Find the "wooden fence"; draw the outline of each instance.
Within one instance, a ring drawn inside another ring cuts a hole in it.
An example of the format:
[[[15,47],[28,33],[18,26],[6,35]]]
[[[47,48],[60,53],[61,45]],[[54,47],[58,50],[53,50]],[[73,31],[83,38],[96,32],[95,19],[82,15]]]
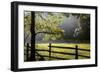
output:
[[[75,59],[79,59],[79,56],[87,58],[90,58],[90,56],[80,55],[78,52],[79,50],[84,51],[90,52],[90,50],[88,49],[84,49],[78,48],[78,45],[75,45],[75,49],[74,47],[70,47],[56,46],[52,46],[52,44],[50,42],[48,48],[49,46],[49,50],[44,49],[46,50],[42,49],[35,49],[35,51],[36,55],[34,56],[38,56],[42,58],[39,60],[45,60],[44,57],[49,57],[49,60],[51,60],[51,58],[59,59],[64,60],[69,59],[67,58],[55,57],[51,55],[51,53],[55,53],[67,55],[71,55],[75,56]],[[70,49],[75,50],[75,53],[70,53],[62,52],[52,51],[52,48],[66,49]],[[29,60],[30,53],[29,53],[31,50],[31,48],[27,42],[27,46],[25,47],[27,47],[25,51],[26,51],[25,58],[26,56],[26,61],[30,61]],[[48,56],[46,55],[42,55],[37,52],[40,51],[44,51],[49,52]]]

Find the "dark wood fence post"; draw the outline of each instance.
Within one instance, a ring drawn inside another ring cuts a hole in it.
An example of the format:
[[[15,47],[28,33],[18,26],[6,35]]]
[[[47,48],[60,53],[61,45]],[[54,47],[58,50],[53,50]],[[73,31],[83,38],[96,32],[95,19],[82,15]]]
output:
[[[29,61],[29,43],[27,43],[26,55],[26,61]]]
[[[51,60],[51,43],[49,43],[49,60]]]
[[[75,59],[78,59],[78,45],[76,45],[75,48]]]

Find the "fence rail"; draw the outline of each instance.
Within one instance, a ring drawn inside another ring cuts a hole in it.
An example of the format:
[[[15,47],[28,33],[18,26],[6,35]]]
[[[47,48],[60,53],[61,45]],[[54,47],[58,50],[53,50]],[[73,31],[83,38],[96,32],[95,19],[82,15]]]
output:
[[[72,47],[62,47],[62,46],[50,46],[54,48],[62,48],[62,49],[76,49]],[[78,48],[78,50],[82,50],[82,51],[90,51],[89,49],[81,49],[81,48]],[[49,45],[48,47],[50,47]],[[50,44],[49,44],[50,45]],[[77,45],[76,46],[77,46]]]
[[[90,58],[90,56],[80,55],[78,51],[79,50],[89,52],[91,51],[88,49],[84,49],[78,48],[78,45],[75,45],[75,49],[74,47],[68,47],[56,46],[52,46],[52,44],[50,42],[48,48],[50,49],[48,50],[40,48],[42,49],[35,49],[35,51],[36,55],[34,56],[38,56],[41,57],[41,60],[45,60],[44,57],[48,57],[50,61],[51,59],[52,58],[64,60],[68,60],[70,58],[67,58],[55,57],[50,54],[55,53],[61,54],[68,55],[76,56],[75,57],[75,59],[79,59],[79,56],[87,58]],[[75,53],[64,52],[52,51],[52,47],[54,49],[58,48],[61,49],[70,49],[75,50]],[[25,51],[26,51],[26,54],[23,54],[26,56],[26,60],[29,61],[29,55],[30,55],[29,51],[31,51],[31,48],[27,42],[26,48],[27,47]],[[37,52],[40,51],[45,51],[50,53],[47,55],[42,55]]]

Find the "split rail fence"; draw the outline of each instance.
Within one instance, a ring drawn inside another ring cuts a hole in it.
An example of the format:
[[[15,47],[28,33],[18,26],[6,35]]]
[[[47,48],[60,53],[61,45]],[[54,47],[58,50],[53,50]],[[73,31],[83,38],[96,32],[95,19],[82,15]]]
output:
[[[44,57],[48,57],[50,61],[52,57],[53,58],[63,60],[67,60],[69,58],[65,58],[57,57],[52,56],[52,53],[56,53],[60,54],[69,55],[75,56],[75,59],[79,59],[79,56],[87,58],[90,58],[90,56],[80,55],[78,51],[80,50],[81,51],[91,52],[90,51],[89,49],[83,49],[78,47],[78,45],[75,45],[75,47],[69,47],[57,46],[53,46],[50,42],[48,48],[50,49],[48,50],[44,49],[46,50],[42,49],[35,49],[36,56],[38,56],[42,59],[39,60],[45,60]],[[26,58],[26,61],[29,61],[30,59],[29,55],[30,57],[31,46],[30,48],[29,43],[27,43],[26,47],[26,51],[25,49],[26,53],[24,54]],[[52,51],[53,47],[55,50],[56,48],[63,49],[71,49],[75,51],[75,53],[71,53],[67,52],[69,53],[65,52],[62,52]],[[45,51],[49,53],[48,55],[42,55],[37,52],[39,51]]]

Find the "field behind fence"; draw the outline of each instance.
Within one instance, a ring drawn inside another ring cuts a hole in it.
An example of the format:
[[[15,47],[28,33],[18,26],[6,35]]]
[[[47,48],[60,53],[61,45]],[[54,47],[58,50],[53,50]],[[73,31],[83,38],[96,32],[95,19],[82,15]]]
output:
[[[68,44],[64,43],[63,45],[63,43],[59,44],[49,43],[50,44],[46,43],[48,44],[36,44],[35,53],[36,61],[42,61],[46,60],[44,61],[53,60],[64,60],[79,59],[85,59],[90,58],[90,44]],[[29,61],[30,56],[31,46],[27,43],[24,49],[24,61]]]

